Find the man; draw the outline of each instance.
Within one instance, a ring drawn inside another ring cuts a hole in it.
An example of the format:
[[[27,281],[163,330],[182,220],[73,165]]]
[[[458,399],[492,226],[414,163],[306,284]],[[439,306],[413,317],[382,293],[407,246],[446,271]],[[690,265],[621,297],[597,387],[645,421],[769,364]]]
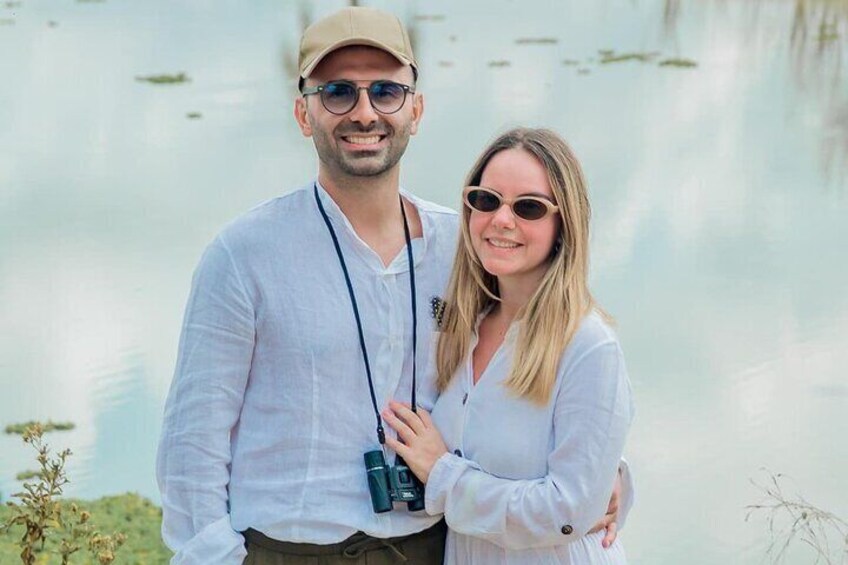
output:
[[[417,404],[428,411],[436,398],[431,370],[430,337],[436,328],[427,303],[445,289],[457,235],[457,214],[399,190],[399,161],[420,123],[425,103],[416,89],[417,68],[407,33],[397,17],[368,8],[350,8],[319,21],[305,31],[300,50],[301,96],[295,100],[294,116],[304,135],[313,138],[319,160],[318,181],[300,190],[262,204],[226,227],[206,250],[195,273],[184,320],[176,370],[166,408],[157,466],[163,509],[163,539],[175,553],[172,563],[241,563],[249,553],[251,563],[283,562],[338,562],[380,563],[403,557],[414,563],[441,563],[445,531],[444,521],[399,505],[387,513],[374,513],[362,454],[380,448],[377,409],[385,407],[389,399],[411,399],[413,364],[417,374]],[[417,346],[413,362],[412,276],[416,288]],[[407,241],[414,257],[410,266]]]

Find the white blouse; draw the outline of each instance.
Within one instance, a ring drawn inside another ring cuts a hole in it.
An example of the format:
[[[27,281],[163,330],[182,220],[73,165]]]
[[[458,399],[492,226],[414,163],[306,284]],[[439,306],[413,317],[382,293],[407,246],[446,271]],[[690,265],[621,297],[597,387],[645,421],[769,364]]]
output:
[[[432,514],[443,513],[450,528],[445,563],[625,563],[624,553],[619,541],[607,550],[600,546],[603,532],[586,536],[588,530],[605,514],[633,415],[630,385],[617,337],[596,312],[586,317],[564,353],[551,399],[544,407],[515,396],[502,384],[510,372],[519,325],[514,322],[477,384],[473,385],[472,354],[476,336],[466,359],[443,394],[438,399],[431,414],[451,453],[442,456],[431,471],[426,488],[426,510]],[[624,500],[622,514],[626,514],[632,501]]]

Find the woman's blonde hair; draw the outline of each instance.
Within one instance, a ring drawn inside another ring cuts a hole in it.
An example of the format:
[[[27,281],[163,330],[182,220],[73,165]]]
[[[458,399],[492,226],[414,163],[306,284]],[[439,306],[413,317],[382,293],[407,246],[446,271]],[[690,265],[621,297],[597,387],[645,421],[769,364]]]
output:
[[[545,167],[561,222],[558,237],[553,249],[548,270],[526,306],[519,312],[520,326],[512,369],[504,384],[517,395],[544,405],[551,397],[561,356],[583,319],[596,305],[588,287],[588,261],[590,208],[584,177],[577,158],[563,139],[553,131],[545,129],[515,128],[499,136],[482,152],[466,178],[465,186],[479,186],[484,170],[494,155],[506,149],[521,149],[533,155]],[[440,392],[446,388],[457,368],[467,355],[478,316],[499,300],[497,278],[485,271],[472,246],[468,223],[471,210],[463,205],[460,237],[446,299],[437,349],[436,364],[438,373],[437,386]]]

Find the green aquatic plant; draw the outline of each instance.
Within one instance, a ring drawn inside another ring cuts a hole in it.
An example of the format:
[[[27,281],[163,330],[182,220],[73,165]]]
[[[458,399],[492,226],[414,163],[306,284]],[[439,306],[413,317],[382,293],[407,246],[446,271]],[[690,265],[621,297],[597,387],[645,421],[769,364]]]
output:
[[[612,51],[600,51],[601,58],[599,62],[601,64],[606,64],[633,61],[644,62],[650,62],[655,59],[660,55],[658,52],[633,52],[617,54]]]
[[[692,60],[680,58],[670,58],[659,62],[659,66],[664,67],[690,68],[697,67],[697,63]]]
[[[46,562],[46,555],[54,554],[58,556],[62,565],[67,565],[72,555],[85,546],[100,565],[106,565],[114,561],[115,553],[127,538],[121,532],[105,536],[96,531],[89,522],[91,514],[75,504],[66,504],[60,499],[64,487],[69,481],[65,472],[65,464],[72,451],[66,449],[55,455],[51,453],[49,446],[43,441],[44,428],[39,424],[35,423],[26,429],[22,435],[23,441],[35,449],[40,470],[35,473],[36,482],[24,482],[23,491],[12,495],[21,502],[7,502],[8,512],[0,526],[0,532],[18,534],[19,558],[24,565],[33,565]],[[47,547],[48,539],[52,540],[51,547]]]
[[[550,37],[540,37],[538,38],[519,38],[515,40],[515,43],[520,45],[535,44],[558,44],[558,39]]]
[[[182,84],[192,81],[184,71],[177,74],[163,74],[143,76],[136,76],[135,80],[139,82],[145,82],[157,85]]]
[[[12,434],[23,435],[30,428],[36,425],[40,426],[42,433],[46,433],[54,431],[66,431],[75,429],[75,424],[71,422],[54,422],[50,420],[46,423],[31,421],[20,423],[7,425],[5,428],[5,434]]]
[[[186,115],[187,119],[195,120],[197,119],[201,119],[202,117],[202,113],[198,112],[188,112]]]
[[[756,504],[746,506],[747,513],[745,518],[746,522],[754,515],[765,515],[771,540],[766,550],[768,557],[775,563],[784,561],[791,547],[799,543],[811,549],[815,555],[815,563],[823,562],[829,565],[843,564],[848,556],[848,522],[837,516],[814,505],[798,494],[792,495],[787,494],[784,486],[787,476],[762,469],[767,476],[763,483],[750,478],[751,484],[762,493],[762,500]]]

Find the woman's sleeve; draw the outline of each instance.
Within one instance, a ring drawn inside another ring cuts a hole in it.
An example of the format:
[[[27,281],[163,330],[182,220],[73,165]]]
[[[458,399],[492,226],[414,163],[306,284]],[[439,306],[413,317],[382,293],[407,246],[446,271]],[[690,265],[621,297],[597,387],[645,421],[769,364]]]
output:
[[[504,479],[485,472],[475,462],[450,454],[443,455],[431,471],[425,490],[426,509],[432,515],[443,511],[448,525],[457,532],[485,539],[508,549],[522,549],[566,544],[586,534],[606,512],[633,413],[630,386],[619,345],[614,341],[607,341],[593,347],[567,368],[555,400],[554,419],[554,447],[548,458],[548,474],[542,478],[527,480]]]

